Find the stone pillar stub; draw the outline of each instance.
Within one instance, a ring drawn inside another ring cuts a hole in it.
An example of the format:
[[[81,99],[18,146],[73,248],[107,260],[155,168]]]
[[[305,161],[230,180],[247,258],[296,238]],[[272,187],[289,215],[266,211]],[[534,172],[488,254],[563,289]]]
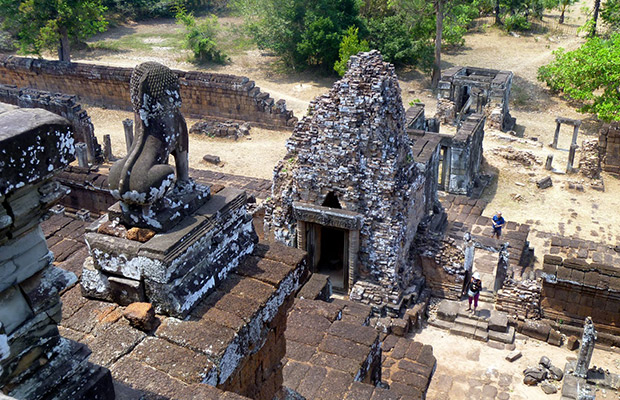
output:
[[[595,344],[597,338],[597,334],[591,317],[586,317],[579,353],[575,369],[575,375],[582,378],[587,378],[587,373],[592,356]]]
[[[132,145],[134,137],[134,121],[130,119],[126,119],[122,121],[124,129],[126,145],[127,153],[129,154],[130,149]]]
[[[573,172],[573,168],[575,156],[576,154],[576,150],[578,146],[575,144],[571,144],[569,151],[567,166],[566,172],[569,173]]]
[[[103,138],[104,138],[104,149],[103,147],[104,153],[104,160],[109,161],[113,160],[112,146],[111,142],[111,138],[109,134],[105,134]]]
[[[78,162],[79,167],[84,168],[88,168],[88,162],[87,145],[84,143],[77,143],[75,146],[76,154]]]
[[[553,154],[548,154],[546,160],[545,165],[545,169],[547,170],[551,170],[553,169],[552,165],[553,161]]]

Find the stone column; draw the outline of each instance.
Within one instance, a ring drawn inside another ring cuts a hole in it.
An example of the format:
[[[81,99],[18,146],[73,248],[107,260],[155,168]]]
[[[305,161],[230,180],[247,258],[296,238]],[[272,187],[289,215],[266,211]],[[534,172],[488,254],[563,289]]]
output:
[[[576,152],[577,146],[576,144],[571,144],[570,146],[568,158],[567,167],[566,172],[569,173],[573,172],[573,166]]]
[[[306,222],[302,221],[297,221],[297,248],[306,251],[306,245],[307,247],[306,238]]]
[[[552,147],[556,149],[557,149],[557,146],[559,138],[561,123],[556,120],[556,129],[554,134],[554,138],[552,143]]]
[[[592,356],[596,339],[597,339],[597,334],[591,317],[586,317],[579,354],[576,365],[575,371],[575,375],[582,378],[586,378],[587,373]]]
[[[124,129],[126,143],[127,153],[129,154],[130,149],[133,142],[134,131],[133,127],[134,123],[132,119],[126,119],[122,121]]]
[[[111,141],[111,138],[109,134],[105,134],[107,135],[104,135],[104,157],[105,161],[112,161],[114,157],[113,157]]]
[[[575,124],[573,128],[573,134],[571,142],[572,145],[577,143],[578,133],[580,125],[579,124]]]

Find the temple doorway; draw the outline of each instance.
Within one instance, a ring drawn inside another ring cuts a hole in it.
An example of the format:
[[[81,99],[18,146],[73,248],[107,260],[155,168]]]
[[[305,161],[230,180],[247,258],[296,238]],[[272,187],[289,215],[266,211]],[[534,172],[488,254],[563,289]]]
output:
[[[329,276],[334,289],[341,291],[346,291],[345,283],[346,281],[345,272],[347,269],[345,266],[347,258],[346,254],[348,246],[345,239],[347,235],[346,231],[341,229],[329,227],[320,227],[321,231],[320,238],[320,254],[316,267],[316,271]]]

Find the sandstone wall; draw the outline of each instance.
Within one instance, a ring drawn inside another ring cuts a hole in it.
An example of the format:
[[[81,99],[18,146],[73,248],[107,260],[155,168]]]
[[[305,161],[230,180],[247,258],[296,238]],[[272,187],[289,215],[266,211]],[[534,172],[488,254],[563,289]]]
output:
[[[49,91],[77,95],[80,101],[111,108],[130,110],[129,80],[133,69],[80,63],[69,63],[11,56],[0,56],[0,84],[16,85],[21,88],[32,88]],[[182,111],[186,116],[198,118],[207,116],[248,121],[255,125],[274,129],[290,129],[298,121],[287,108],[284,100],[276,101],[256,87],[254,82],[245,77],[192,71],[174,71],[179,75],[183,102]]]
[[[607,172],[616,173],[616,174],[620,173],[620,122],[616,122],[604,125],[600,132],[599,139],[599,148],[602,164],[602,169]]]
[[[559,256],[545,255],[543,264],[544,272],[541,306],[544,317],[556,321],[561,320],[565,323],[582,324],[585,317],[591,316],[599,328],[620,334],[620,273],[617,268],[603,264],[591,263],[579,258],[563,258]]]

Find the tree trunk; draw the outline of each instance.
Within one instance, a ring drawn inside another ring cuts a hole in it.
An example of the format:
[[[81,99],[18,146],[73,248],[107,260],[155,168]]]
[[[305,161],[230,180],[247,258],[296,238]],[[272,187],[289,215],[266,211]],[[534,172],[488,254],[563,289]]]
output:
[[[433,67],[432,71],[431,86],[434,89],[436,89],[441,78],[441,45],[442,41],[443,19],[443,0],[435,0],[436,24],[435,50]]]
[[[559,24],[563,24],[564,23],[565,15],[565,11],[567,7],[567,4],[565,3],[563,4],[562,5],[561,14],[559,20]]]
[[[63,61],[70,62],[70,53],[69,40],[67,31],[65,27],[61,27],[59,33],[60,35],[58,51],[58,55],[59,61]]]
[[[502,23],[500,17],[500,0],[496,0],[495,3],[495,11],[494,9],[495,17],[495,25],[502,25]]]
[[[594,5],[593,16],[593,20],[592,31],[591,31],[589,36],[592,37],[596,36],[597,26],[598,17],[600,6],[600,0],[595,0]]]

